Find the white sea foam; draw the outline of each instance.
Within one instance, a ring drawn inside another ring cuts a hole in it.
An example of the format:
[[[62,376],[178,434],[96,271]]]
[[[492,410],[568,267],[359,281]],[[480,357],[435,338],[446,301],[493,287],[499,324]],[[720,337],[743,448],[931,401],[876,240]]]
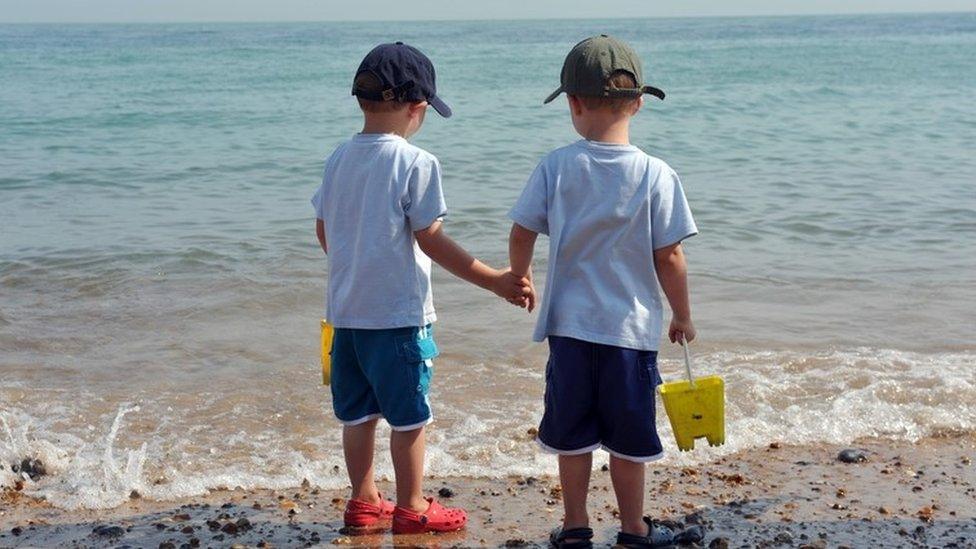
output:
[[[25,482],[25,491],[65,508],[111,508],[124,502],[133,490],[148,498],[166,500],[203,494],[217,488],[289,488],[307,480],[326,489],[346,486],[338,428],[328,423],[306,431],[308,421],[299,416],[292,428],[266,424],[261,430],[263,410],[237,404],[228,405],[234,423],[206,423],[207,419],[167,404],[145,400],[138,405],[124,405],[99,417],[74,417],[80,412],[65,404],[32,410],[7,406],[0,415],[0,461],[8,465],[28,456],[42,459],[50,473],[35,482],[2,467],[0,485],[9,486],[19,478]],[[727,384],[727,445],[709,449],[702,440],[694,452],[677,453],[662,409],[658,426],[668,454],[665,463],[688,464],[705,462],[730,453],[763,446],[774,440],[789,443],[844,443],[870,436],[906,440],[976,429],[976,357],[970,353],[920,354],[889,350],[859,349],[808,354],[796,352],[714,353],[697,359],[697,372],[722,374]],[[457,405],[438,404],[435,397],[436,422],[429,432],[428,472],[436,476],[456,475],[490,477],[554,473],[555,459],[538,451],[525,429],[537,423],[542,407],[537,390],[522,391],[522,397],[488,387]],[[386,427],[380,427],[377,474],[391,478]],[[682,366],[673,360],[660,364],[666,380],[681,376]],[[524,370],[524,379],[532,380],[536,370]],[[607,457],[600,452],[595,463],[603,464]],[[474,365],[464,376],[478,370]]]

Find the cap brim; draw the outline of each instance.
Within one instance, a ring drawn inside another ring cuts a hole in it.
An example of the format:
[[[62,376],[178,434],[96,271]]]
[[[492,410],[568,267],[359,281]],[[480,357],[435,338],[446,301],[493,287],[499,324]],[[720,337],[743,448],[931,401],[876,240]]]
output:
[[[665,100],[665,92],[658,88],[651,86],[644,86],[642,90],[645,93],[655,96],[661,100]]]
[[[434,95],[427,99],[428,104],[433,107],[435,111],[443,117],[448,118],[452,116],[452,111],[450,107],[442,100],[438,96]]]
[[[559,95],[564,92],[564,87],[560,86],[545,99],[543,103],[546,104],[552,101]]]

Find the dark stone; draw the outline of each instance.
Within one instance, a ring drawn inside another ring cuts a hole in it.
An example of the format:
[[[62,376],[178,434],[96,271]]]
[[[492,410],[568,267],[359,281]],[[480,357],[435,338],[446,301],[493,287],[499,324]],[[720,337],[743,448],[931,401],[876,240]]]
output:
[[[223,541],[225,538],[226,537],[222,534],[217,534],[216,536],[215,534],[212,538],[213,541]]]
[[[185,513],[181,513],[173,516],[172,519],[175,521],[188,521],[192,518],[189,514]]]
[[[792,535],[788,532],[781,532],[775,536],[773,541],[778,544],[782,544],[784,545],[789,544],[793,544],[793,539]]]
[[[703,540],[705,535],[704,528],[699,525],[694,525],[682,531],[674,536],[674,543],[680,545],[687,545],[698,544]]]
[[[602,464],[601,470],[602,472],[606,472],[609,471],[609,466],[605,464],[603,466]]]
[[[92,530],[93,534],[104,537],[120,537],[124,535],[125,531],[122,527],[118,526],[110,525],[99,525]]]
[[[843,449],[836,458],[843,463],[860,463],[868,460],[867,453],[865,450],[853,448]]]
[[[455,493],[453,489],[446,487],[442,487],[438,492],[438,496],[442,498],[451,498],[455,496]]]
[[[26,474],[32,481],[47,474],[46,468],[41,460],[32,458],[25,458],[18,464],[11,464],[11,470],[15,473]]]
[[[513,538],[505,541],[504,547],[525,547],[530,546],[526,540],[519,538]]]
[[[221,527],[221,531],[227,534],[236,536],[238,533],[238,527],[235,523],[231,522],[227,522]]]
[[[684,518],[684,523],[691,525],[704,525],[704,519],[700,512],[696,512],[691,513],[687,514]]]
[[[166,542],[161,542],[158,547],[158,549],[176,549],[176,547],[175,543],[168,541],[164,541]]]
[[[218,521],[214,520],[207,520],[206,523],[208,527],[211,531],[216,531],[220,529],[221,525]]]
[[[225,503],[220,507],[223,509],[228,509],[234,507],[234,504],[229,502]]]
[[[189,546],[193,548],[199,547],[201,542],[200,542],[199,538],[194,537],[189,540],[188,541]]]
[[[159,522],[153,524],[154,527],[158,530],[165,530],[167,527],[167,525],[163,523]]]
[[[248,518],[240,518],[236,523],[237,528],[241,531],[247,531],[252,529],[252,525]]]
[[[130,500],[131,499],[139,499],[141,498],[141,494],[136,490],[132,490],[129,495]]]
[[[708,546],[709,549],[729,549],[729,539],[722,537],[712,539]]]
[[[15,527],[11,529],[11,533],[15,536],[20,536],[24,530],[20,527]]]
[[[182,528],[181,532],[184,534],[193,534],[195,529],[191,526],[187,526],[183,528]]]

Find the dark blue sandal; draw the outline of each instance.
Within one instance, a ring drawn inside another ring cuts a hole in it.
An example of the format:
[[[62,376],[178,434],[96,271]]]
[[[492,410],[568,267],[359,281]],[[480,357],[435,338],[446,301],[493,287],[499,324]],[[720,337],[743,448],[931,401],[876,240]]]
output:
[[[593,547],[592,540],[594,534],[591,528],[586,527],[582,528],[576,528],[565,530],[561,529],[557,529],[552,532],[549,539],[550,547],[557,549],[590,549]],[[566,541],[568,540],[577,540],[575,541]]]
[[[642,536],[621,532],[617,536],[616,547],[641,549],[650,548],[663,548],[672,547],[674,543],[674,532],[669,528],[661,524],[655,522],[648,517],[644,517],[643,520],[648,527],[648,535]]]

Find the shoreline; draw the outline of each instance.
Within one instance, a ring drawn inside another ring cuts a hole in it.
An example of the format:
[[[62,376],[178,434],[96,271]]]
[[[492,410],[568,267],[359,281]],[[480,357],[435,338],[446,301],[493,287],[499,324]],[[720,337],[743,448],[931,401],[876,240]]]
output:
[[[789,445],[774,441],[769,447],[738,452],[711,463],[690,467],[672,465],[648,467],[646,513],[686,529],[699,525],[704,532],[703,546],[815,547],[904,546],[976,547],[976,433],[911,442],[867,439],[851,445]],[[558,482],[554,477],[510,477],[504,478],[428,477],[426,488],[431,495],[441,491],[446,504],[463,506],[469,513],[468,529],[454,534],[394,537],[387,533],[352,537],[342,533],[341,515],[347,493],[343,490],[323,490],[308,484],[289,490],[221,490],[202,496],[170,501],[152,501],[135,495],[117,509],[65,511],[10,488],[0,494],[0,547],[72,546],[205,547],[308,547],[320,545],[371,546],[474,546],[545,547],[549,530],[557,525],[562,514]],[[615,507],[608,473],[599,469],[593,473],[589,506],[597,546],[611,544],[616,534]],[[836,456],[847,447],[863,449],[867,459],[860,463],[842,463]],[[390,482],[381,482],[381,490],[391,492]]]

